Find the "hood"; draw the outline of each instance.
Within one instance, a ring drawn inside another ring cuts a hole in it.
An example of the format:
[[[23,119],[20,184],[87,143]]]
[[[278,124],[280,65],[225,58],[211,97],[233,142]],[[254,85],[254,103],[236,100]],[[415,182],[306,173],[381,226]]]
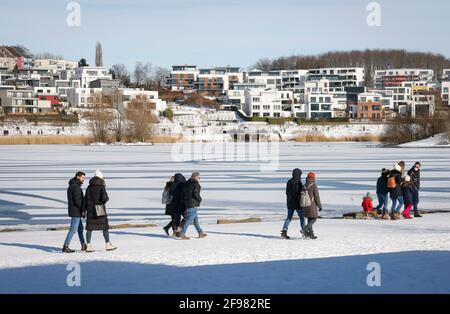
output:
[[[175,180],[175,182],[180,182],[184,183],[186,182],[186,178],[180,173],[176,173],[174,176]]]
[[[301,175],[302,175],[302,171],[299,169],[297,168],[293,170],[292,174],[292,178],[296,179],[300,179]]]
[[[96,186],[100,186],[105,185],[105,181],[104,180],[100,178],[95,176],[96,177],[91,178],[89,182],[89,185]]]
[[[69,185],[78,184],[82,185],[81,184],[81,182],[75,177],[69,180]]]

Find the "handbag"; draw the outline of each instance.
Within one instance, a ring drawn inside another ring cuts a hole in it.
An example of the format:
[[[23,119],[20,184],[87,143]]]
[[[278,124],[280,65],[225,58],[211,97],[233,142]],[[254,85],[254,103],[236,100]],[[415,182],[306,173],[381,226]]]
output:
[[[99,217],[106,216],[106,209],[105,204],[95,204],[95,207],[96,217]]]

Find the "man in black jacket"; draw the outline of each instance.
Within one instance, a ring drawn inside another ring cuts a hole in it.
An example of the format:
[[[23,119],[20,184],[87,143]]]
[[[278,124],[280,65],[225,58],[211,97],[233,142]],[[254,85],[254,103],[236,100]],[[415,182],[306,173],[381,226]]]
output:
[[[70,249],[69,245],[73,236],[77,231],[80,240],[82,252],[86,250],[86,244],[83,233],[84,228],[82,223],[83,211],[82,209],[83,207],[84,196],[81,187],[85,180],[85,173],[80,171],[76,173],[74,178],[69,181],[69,186],[67,190],[68,208],[68,214],[71,218],[71,222],[70,226],[69,231],[65,240],[62,252],[67,253],[72,253],[76,251]]]
[[[411,178],[411,180],[413,188],[413,197],[414,213],[414,217],[422,217],[419,212],[418,207],[419,200],[420,180],[421,163],[420,162],[416,162],[414,166],[408,171],[408,174]]]
[[[199,183],[200,178],[200,174],[198,172],[194,172],[184,186],[184,198],[186,209],[183,226],[180,234],[180,238],[184,240],[190,239],[185,235],[189,225],[193,222],[196,229],[199,235],[199,238],[203,238],[207,236],[207,234],[203,232],[199,224],[198,217],[198,207],[200,206],[202,199],[200,193],[201,187]]]
[[[287,203],[288,214],[283,226],[281,233],[282,238],[287,239],[291,238],[287,234],[288,228],[293,216],[294,212],[296,211],[299,217],[300,221],[301,232],[305,226],[305,221],[302,209],[300,207],[300,193],[302,189],[302,185],[301,178],[302,172],[299,168],[294,169],[292,174],[292,178],[288,180],[286,187],[286,191]]]
[[[387,185],[389,170],[385,168],[383,168],[381,172],[381,176],[379,177],[377,181],[376,192],[378,200],[378,205],[375,209],[378,213],[382,208],[382,215],[389,211],[388,206],[388,199],[389,201],[388,195],[389,191]]]

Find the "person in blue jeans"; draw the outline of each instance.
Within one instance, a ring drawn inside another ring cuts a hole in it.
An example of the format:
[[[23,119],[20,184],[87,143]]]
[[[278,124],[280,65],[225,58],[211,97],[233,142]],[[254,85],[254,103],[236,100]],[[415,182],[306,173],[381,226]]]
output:
[[[388,206],[388,199],[389,201],[388,195],[389,191],[387,186],[388,176],[390,171],[388,169],[384,168],[383,168],[381,172],[381,176],[379,177],[377,181],[376,191],[378,202],[378,206],[374,208],[376,211],[381,213],[382,215],[389,211]]]
[[[287,232],[295,211],[298,215],[300,220],[300,233],[305,226],[305,221],[304,217],[303,212],[300,207],[300,193],[303,186],[301,180],[302,171],[297,168],[292,171],[292,178],[289,179],[286,186],[287,208],[288,210],[287,217],[284,223],[283,228],[281,232],[281,237],[285,239],[291,239],[287,234]]]
[[[401,173],[401,166],[397,164],[394,164],[394,169],[390,173],[388,177],[388,185],[389,189],[390,197],[392,201],[391,214],[391,220],[396,220],[401,219],[401,211],[404,204],[403,197],[402,188],[401,190],[401,185],[403,181]],[[390,182],[392,179],[392,183]]]
[[[68,214],[71,219],[70,226],[68,233],[64,242],[62,253],[74,253],[75,251],[69,248],[70,243],[75,233],[77,233],[81,244],[81,250],[86,252],[86,244],[83,233],[84,227],[82,222],[83,214],[83,207],[84,197],[83,192],[81,187],[85,180],[85,173],[80,171],[75,174],[75,177],[69,181],[69,186],[67,190],[68,208]]]
[[[199,172],[193,172],[190,179],[186,183],[183,188],[185,204],[187,209],[185,213],[184,219],[183,226],[179,235],[179,238],[185,240],[190,240],[186,235],[187,230],[192,221],[199,235],[199,238],[203,238],[207,236],[200,227],[198,217],[198,207],[200,206],[202,199],[200,193],[201,187],[199,183],[200,179],[200,175]]]

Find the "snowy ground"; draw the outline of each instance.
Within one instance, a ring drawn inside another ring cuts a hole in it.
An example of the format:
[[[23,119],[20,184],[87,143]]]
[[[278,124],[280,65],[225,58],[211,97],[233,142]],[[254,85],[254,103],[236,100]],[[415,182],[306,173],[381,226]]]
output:
[[[290,230],[291,240],[281,240],[278,235],[282,222],[223,225],[204,225],[204,229],[209,234],[207,238],[182,241],[166,237],[159,227],[140,229],[111,230],[111,240],[119,249],[106,253],[100,233],[94,233],[93,242],[97,252],[90,253],[61,254],[59,250],[66,233],[62,231],[37,231],[0,233],[0,293],[102,293],[107,292],[120,293],[450,293],[450,214],[431,214],[419,219],[395,221],[321,219],[316,225],[317,240],[301,240],[298,233],[298,221],[293,221]],[[70,287],[66,285],[67,265],[72,262],[79,262],[81,273],[81,287]],[[369,287],[366,282],[368,274],[367,265],[373,262],[379,263],[381,287]],[[79,249],[78,239],[74,238],[72,248]],[[196,237],[192,227],[187,234]]]
[[[219,217],[236,218],[261,217],[264,221],[281,220],[285,213],[285,184],[295,166],[301,168],[304,173],[315,170],[324,208],[322,215],[326,217],[340,216],[345,212],[359,210],[362,197],[368,191],[375,193],[375,184],[381,167],[392,167],[392,162],[404,159],[409,167],[417,160],[423,162],[421,201],[421,209],[428,210],[444,209],[450,211],[450,150],[445,148],[384,148],[374,144],[322,143],[281,143],[275,157],[279,158],[279,166],[273,171],[261,171],[261,163],[249,160],[201,160],[179,161],[179,153],[172,154],[173,145],[137,146],[133,147],[109,146],[0,146],[0,229],[14,227],[44,230],[51,225],[66,225],[68,221],[67,215],[66,194],[67,183],[76,170],[84,170],[90,176],[99,167],[105,174],[111,200],[108,206],[111,223],[163,223],[166,219],[161,203],[162,189],[167,179],[177,171],[187,175],[196,170],[201,172],[204,202],[202,206],[203,222],[214,223]]]
[[[450,146],[448,135],[445,133],[441,133],[443,134],[438,134],[429,138],[428,138],[421,140],[407,143],[399,145],[400,147],[409,148],[414,148],[441,147],[445,147],[449,148]]]

